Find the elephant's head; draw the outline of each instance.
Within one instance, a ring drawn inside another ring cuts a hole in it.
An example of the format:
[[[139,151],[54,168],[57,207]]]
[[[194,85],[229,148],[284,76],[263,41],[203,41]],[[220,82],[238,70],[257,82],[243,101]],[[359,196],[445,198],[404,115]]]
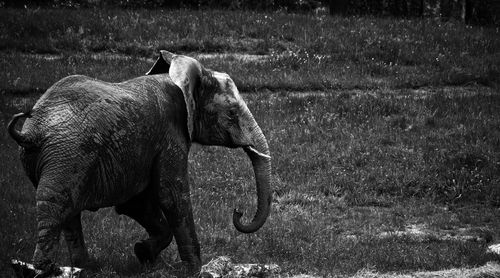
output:
[[[233,148],[242,147],[251,159],[256,180],[258,203],[256,214],[250,224],[242,224],[240,220],[242,213],[235,210],[233,214],[233,223],[238,231],[248,233],[257,231],[265,222],[269,214],[271,201],[270,181],[271,159],[267,142],[260,128],[239,93],[232,79],[227,74],[206,69],[195,59],[186,56],[173,54],[162,50],[158,59],[147,74],[168,74],[172,80],[183,92],[188,112],[187,127],[191,141],[207,145],[219,145]]]

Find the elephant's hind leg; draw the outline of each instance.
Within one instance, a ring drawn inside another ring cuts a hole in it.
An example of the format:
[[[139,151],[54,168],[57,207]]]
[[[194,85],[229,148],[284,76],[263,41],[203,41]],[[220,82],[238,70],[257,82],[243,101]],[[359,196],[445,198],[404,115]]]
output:
[[[45,177],[40,180],[39,188],[37,188],[36,201],[38,232],[37,242],[33,258],[33,263],[36,268],[43,271],[41,277],[45,275],[55,275],[60,271],[54,261],[58,248],[59,239],[64,223],[73,216],[77,214],[72,205],[71,197],[66,189],[67,184],[61,183],[53,178]]]
[[[88,259],[88,253],[84,241],[81,222],[81,213],[79,213],[64,224],[63,228],[63,232],[65,240],[66,240],[70,256],[71,262],[73,266],[82,267],[84,266]]]
[[[171,243],[173,236],[166,219],[162,212],[158,203],[155,198],[150,196],[150,195],[147,189],[146,191],[137,195],[125,203],[115,207],[116,212],[120,214],[124,214],[132,218],[145,228],[149,235],[149,238],[136,243],[134,247],[135,254],[141,263],[150,263],[154,262],[160,252],[164,249]]]

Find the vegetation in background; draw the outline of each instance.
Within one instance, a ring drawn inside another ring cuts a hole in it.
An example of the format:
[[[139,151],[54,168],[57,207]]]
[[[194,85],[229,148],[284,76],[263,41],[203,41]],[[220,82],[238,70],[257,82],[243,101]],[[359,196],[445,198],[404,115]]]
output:
[[[260,55],[257,59],[241,60],[236,56],[206,58],[207,64],[234,76],[243,91],[266,89],[312,90],[366,88],[415,88],[424,86],[457,85],[476,83],[496,87],[500,81],[500,36],[497,29],[467,26],[457,22],[442,22],[429,19],[390,19],[367,17],[341,17],[226,11],[205,11],[99,10],[1,9],[0,14],[0,35],[1,64],[0,80],[8,89],[45,88],[61,77],[71,73],[84,73],[94,77],[116,81],[142,74],[151,62],[137,59],[141,57],[154,58],[160,48],[179,53],[228,53]],[[54,68],[42,77],[35,74],[26,74],[26,70],[41,66]],[[58,54],[64,58],[45,61],[41,56],[26,56],[25,53]],[[130,59],[122,61],[109,53],[131,55]],[[106,59],[91,59],[90,54],[103,53]]]
[[[299,12],[304,13],[318,12],[328,7],[330,14],[391,16],[408,18],[413,17],[428,17],[441,18],[445,20],[458,19],[465,23],[484,24],[500,24],[500,4],[494,0],[374,0],[370,1],[362,0],[221,0],[112,0],[40,0],[36,1],[24,0],[1,0],[0,7],[35,8],[41,7],[50,8],[96,8],[155,9],[167,8],[216,9],[271,11]]]
[[[411,17],[430,17],[439,18],[445,20],[460,20],[467,23],[484,24],[500,23],[500,18],[498,15],[500,11],[500,2],[493,0],[378,0],[374,1],[356,0],[329,0],[330,14],[357,15],[364,14],[402,17],[406,18]]]

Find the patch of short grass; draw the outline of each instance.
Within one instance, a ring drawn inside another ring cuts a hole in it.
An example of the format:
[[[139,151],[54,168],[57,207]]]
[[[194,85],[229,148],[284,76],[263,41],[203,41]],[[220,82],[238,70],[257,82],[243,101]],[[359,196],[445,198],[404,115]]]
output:
[[[79,74],[97,78],[107,81],[118,82],[142,75],[152,66],[153,62],[148,62],[144,59],[136,58],[135,57],[102,59],[94,58],[90,56],[66,55],[47,60],[39,57],[33,57],[17,53],[13,54],[6,54],[4,53],[0,55],[0,67],[6,69],[0,73],[1,86],[3,91],[14,94],[38,93],[42,93],[53,84],[57,81],[69,75]]]

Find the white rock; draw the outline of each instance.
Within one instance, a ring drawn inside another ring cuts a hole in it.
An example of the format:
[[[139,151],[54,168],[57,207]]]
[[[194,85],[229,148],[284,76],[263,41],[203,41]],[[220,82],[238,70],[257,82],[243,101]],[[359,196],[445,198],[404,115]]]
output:
[[[213,278],[232,277],[264,277],[281,272],[281,270],[278,265],[274,264],[234,264],[230,257],[225,256],[221,256],[214,259],[202,267],[201,272],[201,277]]]
[[[494,253],[495,254],[500,255],[500,244],[494,244],[496,245],[491,245],[489,246],[487,251],[490,253]]]
[[[11,264],[17,277],[22,278],[30,278],[35,276],[41,273],[41,270],[35,269],[33,265],[28,263],[23,262],[15,259],[11,259]],[[82,269],[74,267],[60,267],[62,273],[57,276],[50,276],[56,278],[79,278]]]

